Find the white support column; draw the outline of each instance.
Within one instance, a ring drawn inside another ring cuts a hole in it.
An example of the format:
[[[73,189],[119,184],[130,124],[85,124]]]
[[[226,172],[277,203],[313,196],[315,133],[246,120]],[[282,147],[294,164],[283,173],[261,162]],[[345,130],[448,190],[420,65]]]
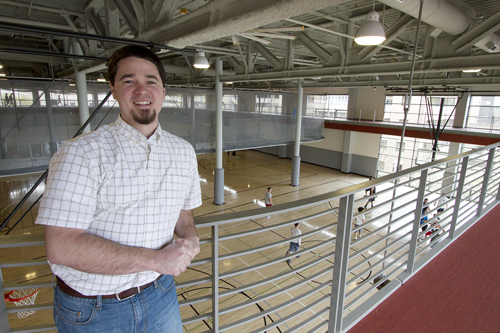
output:
[[[444,173],[444,176],[442,182],[442,190],[441,192],[451,196],[456,196],[452,192],[457,189],[456,182],[458,178],[458,174],[457,176],[458,168],[459,164],[457,160],[453,160],[447,164],[447,168]],[[458,143],[450,142],[448,156],[452,156],[460,154],[462,149],[463,143]]]
[[[303,99],[303,89],[302,85],[303,83],[303,79],[299,79],[297,86],[297,103],[295,135],[294,155],[292,159],[292,167],[291,186],[299,186],[300,168],[300,154],[301,132],[302,109]]]
[[[77,96],[79,112],[80,125],[82,126],[90,116],[88,104],[87,93],[86,75],[83,73],[75,72],[75,80],[77,91]],[[77,40],[72,38],[73,53],[79,55],[84,55]],[[83,133],[87,133],[91,131],[90,124],[83,130]]]
[[[49,142],[50,148],[50,154],[53,155],[57,150],[57,145],[55,141],[55,137],[54,126],[53,116],[50,93],[50,89],[48,87],[45,94],[46,110],[48,122],[49,131],[50,143]]]
[[[353,150],[352,138],[353,132],[351,131],[344,131],[344,142],[342,155],[341,166],[341,172],[346,173],[350,173],[351,171],[352,159],[352,148]]]
[[[225,203],[224,196],[224,172],[222,159],[223,151],[223,122],[222,101],[223,93],[222,84],[220,81],[220,77],[222,74],[222,61],[218,57],[215,61],[216,70],[215,83],[216,107],[216,164],[214,172],[214,204],[221,205]]]

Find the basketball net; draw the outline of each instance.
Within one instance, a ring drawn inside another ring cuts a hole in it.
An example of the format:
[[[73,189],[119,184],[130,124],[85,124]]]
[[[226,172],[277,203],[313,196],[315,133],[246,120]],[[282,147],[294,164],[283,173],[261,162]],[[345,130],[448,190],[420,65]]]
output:
[[[23,289],[10,291],[9,293],[4,295],[5,302],[13,302],[17,306],[29,305],[33,305],[36,297],[39,291],[39,288],[32,288],[30,289]],[[35,313],[34,309],[29,311],[22,311],[17,313],[18,318],[22,319],[27,317]]]

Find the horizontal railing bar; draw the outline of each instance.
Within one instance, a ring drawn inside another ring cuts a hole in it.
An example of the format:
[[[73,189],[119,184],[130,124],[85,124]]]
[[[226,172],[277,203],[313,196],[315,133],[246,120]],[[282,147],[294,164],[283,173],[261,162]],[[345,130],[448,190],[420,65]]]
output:
[[[31,266],[48,264],[47,259],[36,259],[34,260],[28,260],[16,261],[0,262],[0,268],[17,267]]]
[[[307,332],[305,333],[313,333],[324,332],[327,327],[329,323],[328,321],[326,321],[319,323],[319,324]],[[329,309],[331,308],[326,308],[327,311],[331,310]]]
[[[375,278],[368,280],[368,279],[362,282],[350,291],[346,293],[345,297],[346,299],[350,297],[355,293],[362,287],[369,283],[378,276],[388,271],[391,267],[396,265],[404,256],[408,255],[408,252],[405,252],[395,260],[389,264],[385,265],[383,269],[377,272],[378,274],[373,277]],[[382,278],[378,283],[370,287],[363,293],[354,298],[353,300],[344,306],[344,311],[348,309],[353,305],[366,296],[366,294],[370,292],[376,288],[376,287],[384,282]],[[407,265],[406,261],[402,265],[397,268],[400,268]],[[392,274],[387,276],[386,280],[390,278],[391,275],[395,274],[396,270]]]
[[[194,298],[185,299],[178,302],[180,307],[188,306],[206,301],[211,301],[212,297],[211,295],[205,295],[207,296],[202,296]]]
[[[185,325],[199,322],[200,321],[209,319],[213,316],[212,312],[211,312],[195,316],[188,318],[182,320],[182,324]]]
[[[292,319],[297,317],[301,312],[307,311],[317,304],[322,302],[328,300],[328,299],[330,295],[326,295],[317,300],[316,302],[306,307],[304,307],[292,313],[291,314],[263,327],[253,331],[250,333],[262,333],[267,331],[272,328],[280,325]]]
[[[305,270],[316,265],[326,259],[323,258],[335,255],[333,250],[332,252],[327,253],[327,255],[314,260],[307,264],[302,265],[292,270],[281,273],[271,277],[267,277],[265,280],[261,280],[247,285],[242,286],[232,289],[224,291],[219,294],[219,297],[223,297],[240,292],[245,290],[249,290],[256,287],[261,286],[266,284],[283,278],[295,274],[296,272]]]
[[[398,244],[400,242],[397,240],[383,248],[378,250],[365,259],[348,268],[348,273],[351,273],[358,268],[374,258],[381,253],[386,251],[389,248]],[[386,260],[392,255],[399,252],[410,244],[406,243],[402,243],[398,248],[390,253],[390,255],[387,255],[377,261],[375,264],[371,265],[372,267],[376,265],[381,263]],[[365,270],[367,271],[363,271],[357,275],[362,274],[366,273],[366,272],[370,270],[370,267]],[[356,278],[351,279],[353,280],[348,281],[347,285],[348,284],[352,283]]]
[[[372,265],[358,273],[357,276],[354,277],[345,284],[349,285],[355,281],[358,277],[356,277],[364,274],[374,269],[372,268],[377,266],[381,264],[386,261],[390,260],[392,256],[398,253],[405,248],[409,246],[409,244],[405,243],[398,248],[387,254],[385,257],[381,258]],[[350,268],[347,272],[353,274],[354,268]],[[408,249],[405,253],[409,253]],[[387,248],[383,249],[386,250]]]
[[[28,281],[29,282],[25,282],[22,284],[4,284],[3,286],[3,290],[5,291],[18,290],[34,288],[39,288],[52,287],[52,281],[48,282]]]
[[[219,327],[220,331],[223,331],[234,328],[256,319],[260,318],[277,311],[286,307],[301,300],[306,297],[310,296],[311,292],[310,291],[294,297],[287,301],[260,312],[260,313],[249,316],[229,324]],[[329,293],[328,294],[319,299],[314,303],[316,304],[328,299],[332,296]],[[321,288],[317,287],[316,286],[315,290],[319,290],[325,287],[322,283]],[[299,314],[301,312],[305,309],[303,308],[298,311]],[[267,325],[264,330],[268,330]],[[259,330],[252,332],[261,332]],[[295,312],[293,317],[296,316]],[[278,320],[275,322],[282,321]]]
[[[210,276],[209,278],[205,278],[192,280],[187,281],[176,284],[176,289],[179,289],[197,285],[205,283],[209,283],[212,281]]]
[[[256,303],[264,301],[268,299],[284,293],[288,292],[293,289],[319,277],[327,273],[328,272],[322,271],[322,272],[314,274],[311,276],[299,281],[287,286],[287,287],[279,289],[273,292],[267,294],[261,295],[244,302],[227,307],[219,310],[219,314],[223,314],[237,310],[252,305]],[[330,284],[331,285],[332,280],[329,280]],[[331,272],[331,269],[326,270]]]
[[[480,169],[482,170],[471,172],[466,174],[466,178],[465,179],[467,183],[471,183],[475,181],[476,181],[484,176],[484,169]],[[474,178],[471,180],[470,178],[477,175],[478,174],[480,175],[475,178]]]
[[[261,251],[267,249],[275,247],[282,244],[288,243],[297,239],[307,238],[308,237],[329,229],[335,227],[337,223],[332,224],[334,225],[329,225],[316,229],[300,235],[292,237],[282,240],[257,247],[254,247],[250,250],[244,250],[236,252],[226,254],[219,257],[219,261],[249,254]]]
[[[290,258],[297,255],[295,254],[291,254],[282,258],[275,259],[262,264],[258,264],[253,266],[248,266],[248,267],[222,274],[219,275],[219,279],[223,279],[227,278],[244,273],[246,273],[252,271],[269,266],[273,265],[289,258]],[[313,246],[307,250],[308,252],[315,249],[320,248],[331,243],[332,243],[332,239],[327,239],[326,241],[322,242],[317,245]]]
[[[14,313],[28,311],[36,311],[52,309],[54,304],[53,303],[44,303],[32,305],[25,305],[13,307],[7,307],[7,313]]]
[[[5,235],[0,237],[0,248],[24,247],[32,246],[45,245],[44,234],[33,234],[31,235]]]
[[[384,235],[386,236],[381,237],[376,241],[372,243],[367,245],[363,248],[359,249],[356,253],[350,256],[350,259],[354,259],[362,253],[369,250],[374,246],[375,246],[389,239],[390,241],[390,237],[397,233],[401,230],[408,227],[406,226],[409,224],[405,224],[396,229],[392,230],[391,229],[391,233]],[[397,241],[398,241],[406,237],[411,234],[411,230],[398,238],[397,237]]]
[[[320,317],[325,314],[329,312],[330,308],[326,307],[322,309],[313,314],[312,316],[307,318],[308,319],[301,322],[301,323],[287,330],[287,332],[293,333],[294,332],[302,332],[304,327]],[[327,321],[323,321],[320,325],[317,325],[322,327],[326,325]]]
[[[262,232],[276,229],[280,228],[284,226],[290,225],[317,218],[335,212],[339,208],[332,208],[325,211],[296,219],[289,221],[284,222],[274,225],[243,232],[226,235],[219,237],[219,241],[223,241],[240,237],[245,236],[251,235]]]
[[[10,331],[12,333],[23,333],[40,332],[52,330],[56,330],[56,328],[55,324],[47,324],[43,325],[39,325],[24,327],[11,328]]]

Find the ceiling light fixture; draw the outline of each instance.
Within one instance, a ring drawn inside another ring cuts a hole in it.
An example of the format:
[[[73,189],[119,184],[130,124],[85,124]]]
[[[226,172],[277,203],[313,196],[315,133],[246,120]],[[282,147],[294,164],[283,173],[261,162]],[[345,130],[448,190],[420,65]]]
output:
[[[379,20],[379,13],[373,10],[367,14],[365,21],[359,29],[354,40],[357,44],[362,45],[378,45],[382,43],[386,39],[384,30],[382,25]]]
[[[210,67],[209,63],[206,57],[205,58],[205,53],[201,51],[200,51],[196,53],[194,60],[193,67],[197,68],[198,69],[206,69]]]
[[[463,72],[466,73],[476,73],[481,71],[481,69],[464,69]]]
[[[106,82],[106,80],[103,75],[104,74],[100,73],[98,78],[97,79],[98,82]]]
[[[384,30],[379,20],[379,14],[375,11],[371,11],[373,12],[368,13],[365,21],[359,29],[354,40],[357,44],[362,45],[378,45],[386,39]]]

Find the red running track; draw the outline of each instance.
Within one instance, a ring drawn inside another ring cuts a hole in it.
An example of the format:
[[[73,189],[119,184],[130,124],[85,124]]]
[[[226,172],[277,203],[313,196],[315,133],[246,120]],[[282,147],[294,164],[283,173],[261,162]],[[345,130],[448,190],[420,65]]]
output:
[[[446,249],[351,329],[348,333],[408,333],[419,332],[432,333],[436,332],[471,333],[500,332],[500,205],[498,205],[451,244]]]

